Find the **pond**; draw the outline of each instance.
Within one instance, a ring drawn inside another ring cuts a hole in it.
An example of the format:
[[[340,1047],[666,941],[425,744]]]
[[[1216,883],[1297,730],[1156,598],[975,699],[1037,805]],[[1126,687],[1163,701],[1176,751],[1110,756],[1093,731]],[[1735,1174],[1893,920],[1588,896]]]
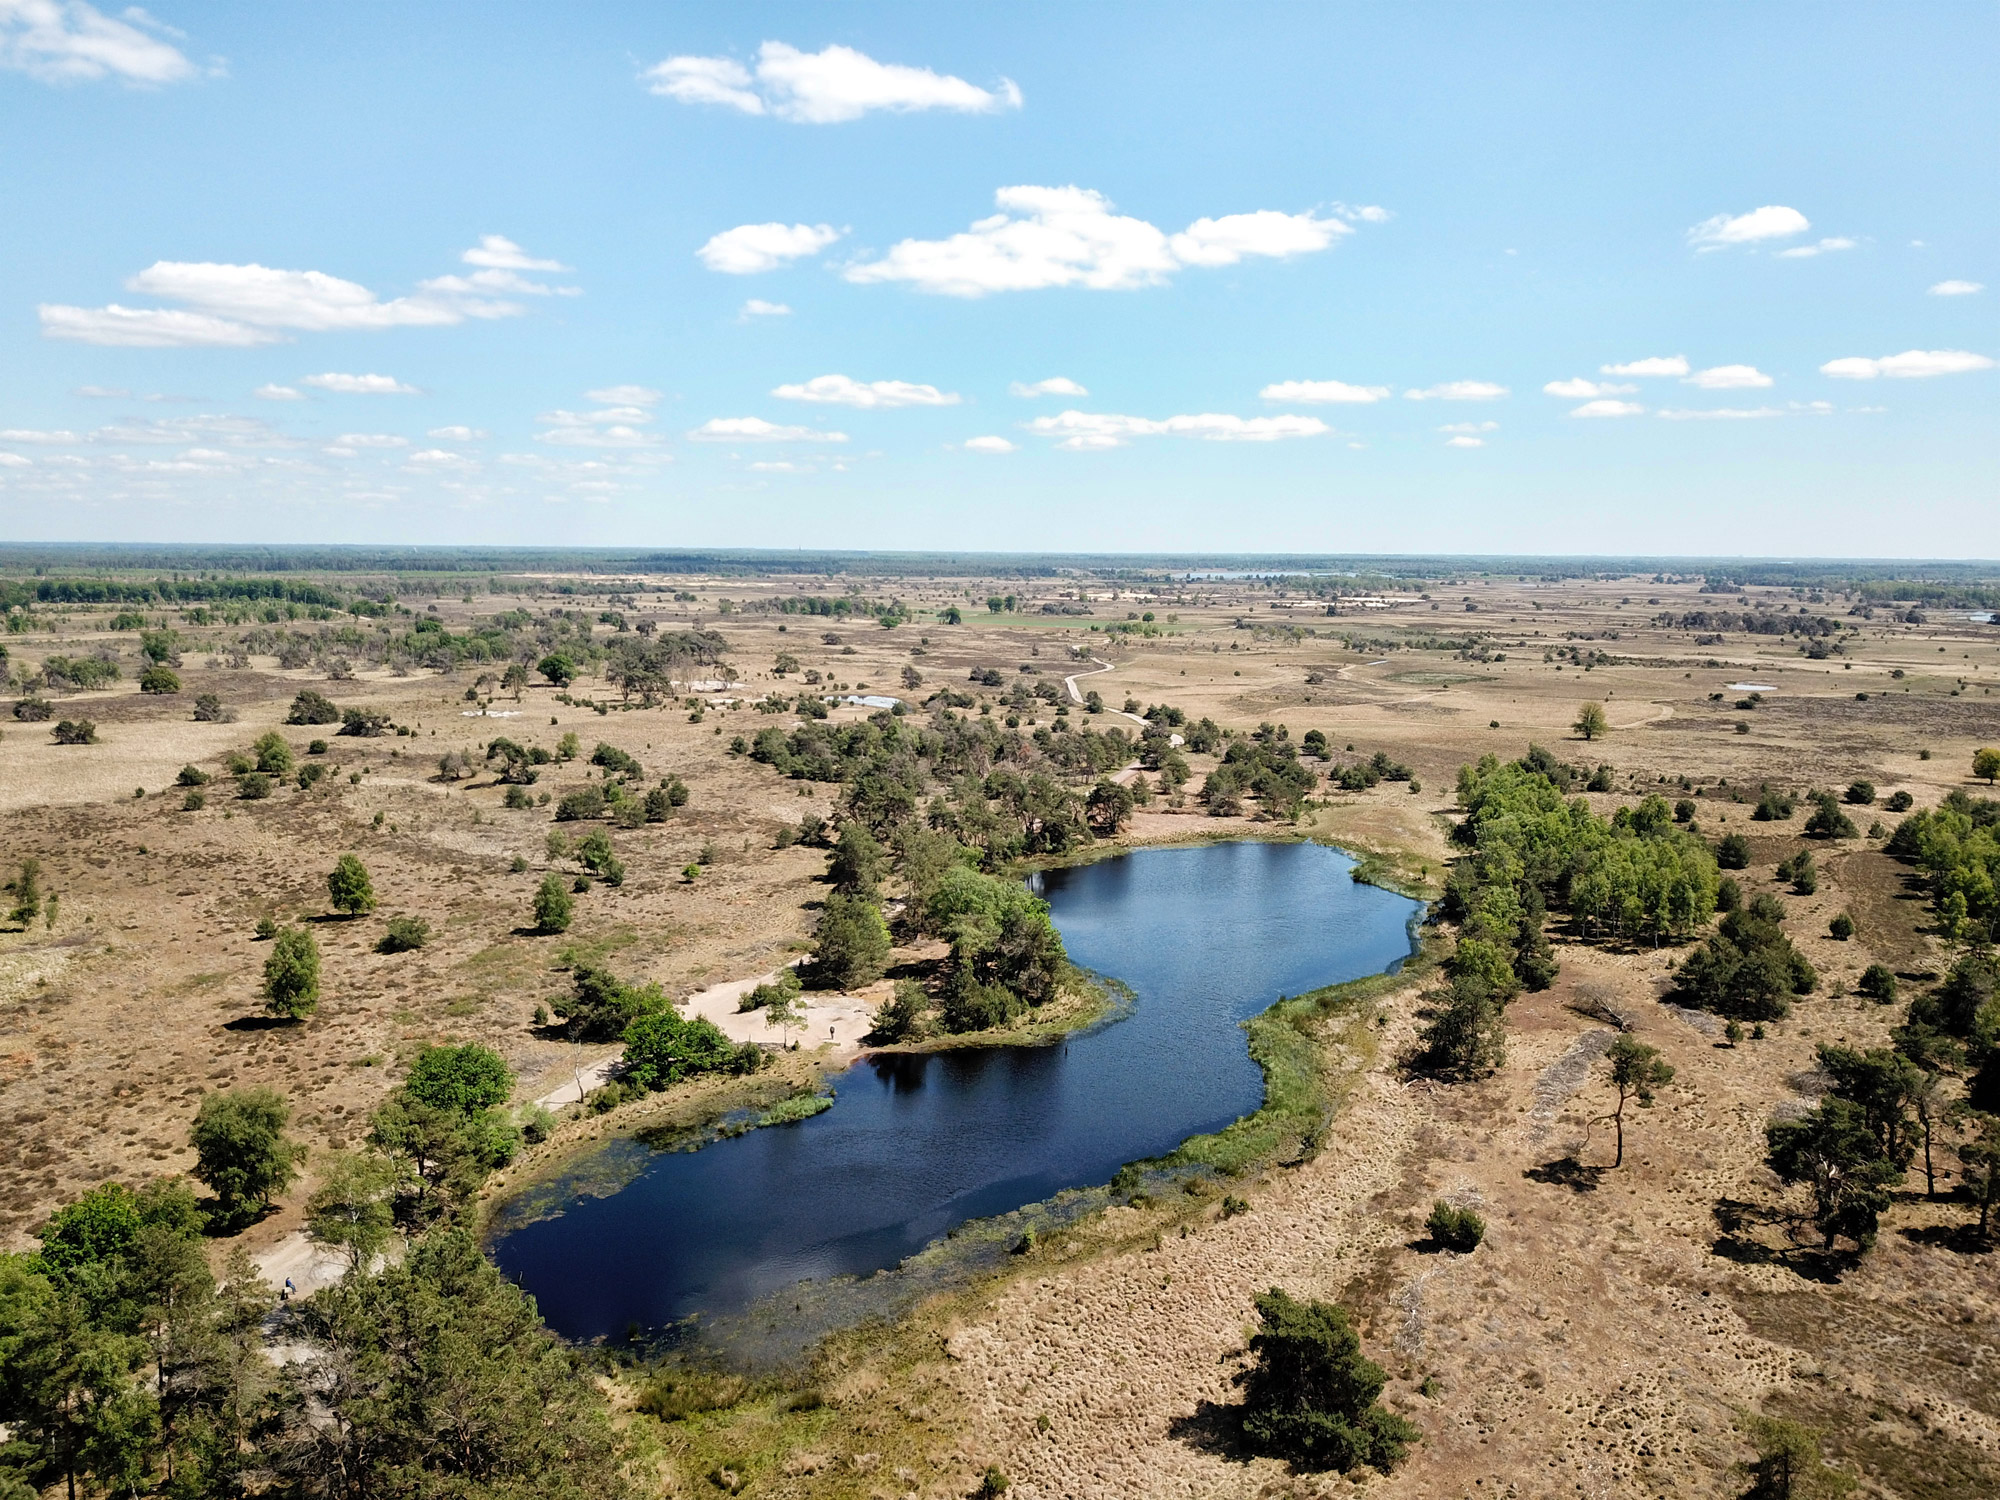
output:
[[[498,1266],[535,1296],[548,1323],[565,1336],[584,1340],[735,1312],[799,1282],[886,1270],[966,1221],[1006,1213],[1069,1189],[1107,1182],[1124,1163],[1160,1155],[1259,1107],[1263,1085],[1239,1024],[1279,997],[1392,969],[1409,956],[1419,903],[1352,879],[1351,858],[1311,843],[1235,842],[1131,853],[1034,877],[1075,963],[1128,984],[1135,1000],[1116,1020],[1052,1044],[867,1056],[834,1078],[835,1106],[805,1121],[754,1130],[690,1151],[656,1151],[626,1139],[593,1154],[537,1198],[539,1217],[502,1215],[490,1250]],[[623,1186],[592,1193],[607,1175]]]

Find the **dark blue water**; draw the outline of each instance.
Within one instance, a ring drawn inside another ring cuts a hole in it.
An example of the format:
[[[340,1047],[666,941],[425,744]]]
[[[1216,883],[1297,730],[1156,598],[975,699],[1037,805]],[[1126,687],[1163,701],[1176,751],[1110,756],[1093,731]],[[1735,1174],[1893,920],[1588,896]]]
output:
[[[1004,1213],[1072,1188],[1107,1182],[1123,1163],[1167,1153],[1189,1136],[1219,1129],[1259,1105],[1263,1086],[1239,1025],[1278,997],[1390,969],[1409,955],[1413,901],[1351,880],[1352,860],[1320,845],[1242,842],[1137,852],[1037,878],[1074,962],[1127,983],[1137,996],[1129,1014],[1088,1034],[1044,1046],[985,1048],[866,1058],[835,1078],[835,1107],[804,1122],[752,1131],[693,1152],[655,1152],[616,1193],[564,1200],[560,1213],[503,1233],[491,1247],[499,1267],[533,1293],[552,1328],[582,1340],[741,1308],[797,1281],[890,1268],[963,1221]],[[607,1151],[643,1152],[629,1141]]]

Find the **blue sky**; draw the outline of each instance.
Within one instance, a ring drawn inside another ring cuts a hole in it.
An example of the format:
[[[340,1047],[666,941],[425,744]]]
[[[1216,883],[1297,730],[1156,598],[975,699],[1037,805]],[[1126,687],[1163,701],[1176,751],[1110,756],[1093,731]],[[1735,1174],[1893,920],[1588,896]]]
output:
[[[1996,556],[1999,240],[1992,6],[869,5],[280,6],[160,0],[152,13],[41,0],[0,4],[0,532],[17,539],[485,542],[923,548]]]

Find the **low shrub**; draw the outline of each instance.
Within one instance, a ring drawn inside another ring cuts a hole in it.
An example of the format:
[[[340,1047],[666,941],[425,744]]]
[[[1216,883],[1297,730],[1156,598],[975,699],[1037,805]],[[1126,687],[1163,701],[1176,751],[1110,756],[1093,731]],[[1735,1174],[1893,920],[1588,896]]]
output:
[[[421,917],[404,915],[388,918],[384,935],[377,944],[377,952],[389,954],[423,949],[431,935],[429,924]]]
[[[213,779],[209,773],[191,764],[185,764],[176,777],[176,784],[182,787],[190,788],[204,786]]]
[[[55,743],[59,745],[90,745],[98,743],[95,722],[86,719],[73,721],[65,719],[56,724],[51,732]]]
[[[237,793],[240,800],[261,800],[269,797],[271,792],[271,781],[269,776],[257,771],[248,771],[237,779]]]
[[[1473,1210],[1454,1207],[1442,1200],[1436,1200],[1425,1224],[1433,1242],[1446,1249],[1459,1253],[1469,1253],[1482,1242],[1486,1227],[1483,1218]]]

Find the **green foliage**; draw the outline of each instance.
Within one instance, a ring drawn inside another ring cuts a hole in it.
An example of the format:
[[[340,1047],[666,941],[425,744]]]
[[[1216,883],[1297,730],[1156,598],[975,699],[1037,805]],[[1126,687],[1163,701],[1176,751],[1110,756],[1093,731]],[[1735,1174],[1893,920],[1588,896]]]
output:
[[[2000,748],[1984,747],[1975,751],[1972,760],[1972,775],[1976,778],[1985,779],[1991,787],[2000,777]]]
[[[1470,1253],[1482,1242],[1486,1229],[1484,1218],[1471,1209],[1454,1207],[1443,1200],[1436,1200],[1425,1223],[1427,1230],[1434,1244],[1461,1254]]]
[[[380,737],[387,731],[391,723],[389,716],[382,712],[352,707],[342,710],[340,735],[354,737]]]
[[[572,995],[555,1000],[555,1014],[565,1025],[567,1035],[575,1041],[602,1042],[626,1037],[630,1026],[640,1019],[669,1012],[673,1005],[655,983],[639,986],[622,983],[606,969],[582,963],[574,969]]]
[[[192,788],[204,786],[212,780],[211,774],[191,764],[187,764],[182,767],[176,778],[176,785],[183,787]]]
[[[1137,802],[1132,787],[1112,781],[1107,777],[1099,780],[1086,799],[1086,816],[1094,833],[1101,837],[1115,837],[1129,818]]]
[[[1873,1246],[1880,1214],[1891,1204],[1889,1188],[1903,1177],[1903,1169],[1881,1154],[1877,1137],[1863,1108],[1848,1099],[1832,1096],[1798,1119],[1771,1122],[1766,1129],[1767,1163],[1785,1183],[1805,1185],[1813,1199],[1812,1219],[1829,1252],[1841,1236],[1852,1240],[1861,1252]]]
[[[366,1270],[389,1242],[395,1225],[390,1198],[395,1182],[395,1169],[387,1159],[371,1153],[334,1153],[321,1165],[319,1184],[306,1204],[306,1229],[311,1239],[347,1254],[352,1269]]]
[[[64,719],[52,727],[51,734],[56,745],[71,746],[91,745],[98,743],[95,722],[87,719],[70,720]]]
[[[601,829],[593,829],[579,841],[574,851],[576,859],[587,869],[615,887],[622,885],[625,873],[624,865],[617,857],[608,833]]]
[[[942,1012],[945,1026],[952,1031],[987,1029],[1054,998],[1069,975],[1069,965],[1062,941],[1048,917],[1049,906],[1018,882],[984,875],[957,865],[943,874],[926,905],[926,927],[950,941],[949,977]]]
[[[295,696],[285,722],[292,725],[324,725],[340,722],[341,710],[319,690],[308,688],[301,691]]]
[[[287,741],[277,731],[273,730],[259,737],[252,747],[256,770],[269,775],[285,776],[293,769],[293,754]]]
[[[624,750],[604,742],[599,742],[590,757],[590,764],[603,768],[607,773],[637,778],[644,774],[642,765]]]
[[[402,1088],[411,1101],[468,1116],[506,1102],[514,1087],[514,1075],[497,1053],[477,1043],[452,1046],[424,1046],[417,1055]]]
[[[597,819],[603,816],[607,803],[602,785],[590,783],[564,794],[557,804],[555,819],[560,822]]]
[[[739,999],[737,1008],[740,1013],[762,1009],[773,1004],[788,1004],[802,993],[803,985],[796,967],[786,966],[779,970],[774,980],[756,985]]]
[[[1862,973],[1857,983],[1857,991],[1865,997],[1884,1005],[1893,1003],[1897,996],[1898,985],[1895,973],[1885,965],[1878,962],[1869,965]]]
[[[1587,702],[1580,706],[1577,718],[1572,726],[1579,737],[1587,741],[1592,741],[1608,733],[1610,728],[1609,720],[1601,703]]]
[[[1833,917],[1829,922],[1829,935],[1838,941],[1846,941],[1852,938],[1856,929],[1852,918],[1844,912]]]
[[[1359,1338],[1345,1312],[1331,1303],[1298,1301],[1276,1287],[1255,1299],[1261,1327],[1249,1343],[1256,1362],[1246,1376],[1242,1431],[1251,1450],[1285,1460],[1302,1470],[1347,1472],[1365,1465],[1388,1473],[1421,1435],[1413,1425],[1376,1404],[1386,1380],[1385,1372],[1361,1353]]]
[[[1624,1111],[1628,1102],[1636,1101],[1642,1108],[1651,1108],[1656,1090],[1674,1078],[1675,1070],[1662,1060],[1658,1049],[1628,1036],[1621,1036],[1607,1049],[1606,1058],[1610,1068],[1610,1081],[1617,1094],[1617,1104],[1610,1117],[1616,1129],[1616,1156],[1613,1167],[1621,1166],[1624,1146]]]
[[[629,1081],[654,1091],[663,1090],[691,1077],[714,1072],[749,1073],[766,1064],[766,1054],[753,1043],[734,1044],[707,1018],[682,1018],[669,1007],[638,1016],[625,1028],[623,1061]]]
[[[278,932],[264,966],[263,990],[266,1008],[271,1014],[298,1020],[316,1011],[320,996],[320,954],[316,939],[308,929],[286,927]]]
[[[878,906],[863,897],[837,891],[828,896],[815,931],[815,945],[811,960],[817,981],[831,988],[852,989],[871,982],[883,974],[891,948],[890,936]]]
[[[1808,895],[1816,893],[1818,872],[1811,851],[1804,851],[1781,862],[1776,868],[1775,875],[1778,880],[1792,883],[1795,894]]]
[[[6,889],[13,901],[9,919],[24,927],[30,925],[40,916],[44,899],[41,868],[38,858],[29,857],[22,860],[16,878],[7,884]]]
[[[1949,940],[1968,942],[1994,941],[2000,934],[2000,801],[1971,797],[1956,789],[1936,808],[1914,812],[1899,824],[1885,848],[1888,853],[1920,867],[1925,872],[1942,934]]]
[[[182,689],[181,678],[170,667],[156,663],[144,669],[139,679],[139,686],[142,693],[160,695],[178,694]]]
[[[837,891],[872,901],[879,899],[879,886],[887,864],[887,857],[880,842],[864,823],[850,820],[842,827],[829,861],[828,876]]]
[[[1737,1469],[1752,1482],[1741,1500],[1839,1500],[1856,1489],[1857,1480],[1843,1469],[1834,1468],[1824,1463],[1816,1434],[1804,1426],[1785,1420],[1747,1414],[1741,1422],[1758,1456]]]
[[[1851,805],[1866,806],[1874,804],[1876,796],[1876,789],[1873,783],[1865,780],[1856,780],[1850,784],[1846,791],[1844,800]]]
[[[1795,814],[1796,801],[1790,794],[1778,792],[1766,788],[1761,791],[1759,800],[1751,814],[1753,821],[1787,821]]]
[[[1789,1013],[1791,996],[1809,993],[1817,986],[1818,974],[1781,929],[1783,910],[1773,898],[1761,894],[1746,907],[1723,918],[1718,934],[1683,962],[1675,975],[1679,1002],[1740,1020],[1763,1021],[1780,1019]]]
[[[426,945],[431,935],[430,924],[420,916],[399,915],[388,918],[384,934],[377,944],[377,952],[391,954],[418,950]]]
[[[544,876],[537,890],[531,906],[537,930],[551,934],[565,932],[573,919],[574,902],[561,876],[552,872]]]
[[[306,1153],[304,1147],[289,1140],[283,1132],[290,1119],[289,1105],[275,1090],[260,1086],[203,1095],[189,1136],[198,1160],[192,1174],[216,1193],[225,1216],[233,1216],[246,1204],[268,1205],[273,1195],[290,1186]]]
[[[1849,839],[1859,837],[1859,830],[1842,809],[1839,799],[1831,792],[1814,792],[1810,798],[1814,808],[1804,827],[1806,836],[1834,839]]]
[[[270,796],[272,784],[269,776],[257,771],[247,771],[237,777],[237,793],[240,800],[264,800]]]
[[[536,668],[547,681],[559,688],[566,687],[578,676],[577,664],[567,653],[551,653],[540,660]]]
[[[1457,974],[1445,989],[1430,996],[1430,1015],[1418,1031],[1418,1048],[1409,1061],[1414,1070],[1450,1081],[1467,1082],[1491,1075],[1505,1059],[1502,1007],[1485,981],[1470,974]]]
[[[892,995],[879,1006],[871,1017],[870,1040],[888,1043],[896,1043],[920,1038],[926,1031],[930,997],[916,980],[905,979],[897,981]]]
[[[1267,815],[1289,821],[1297,817],[1317,780],[1314,772],[1300,762],[1292,745],[1274,734],[1264,738],[1240,738],[1230,741],[1221,763],[1204,781],[1201,799],[1211,814],[1222,817],[1241,813],[1243,794],[1255,795]]]
[[[358,915],[373,910],[377,903],[369,874],[361,860],[352,853],[343,853],[327,878],[330,900],[335,909],[351,915]]]

